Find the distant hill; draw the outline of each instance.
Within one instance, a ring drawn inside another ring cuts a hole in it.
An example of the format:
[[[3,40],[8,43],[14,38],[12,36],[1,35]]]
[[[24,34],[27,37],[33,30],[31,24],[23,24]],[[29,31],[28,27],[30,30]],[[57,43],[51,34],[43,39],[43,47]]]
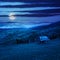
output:
[[[52,24],[44,26],[39,26],[29,29],[21,29],[17,28],[13,29],[15,28],[9,29],[0,29],[0,43],[7,44],[13,44],[22,43],[26,43],[33,42],[38,40],[39,36],[42,36],[40,35],[45,36],[43,35],[47,36],[52,40],[58,38],[60,38],[60,22],[57,22]]]
[[[51,23],[53,24],[42,26],[38,26],[31,29],[33,30],[43,30],[48,28],[59,27],[60,27],[60,20],[59,22]]]
[[[31,29],[34,30],[38,30],[36,31],[40,34],[38,35],[46,35],[50,37],[52,39],[54,39],[60,37],[60,21],[46,26],[40,26],[42,27],[39,26]]]

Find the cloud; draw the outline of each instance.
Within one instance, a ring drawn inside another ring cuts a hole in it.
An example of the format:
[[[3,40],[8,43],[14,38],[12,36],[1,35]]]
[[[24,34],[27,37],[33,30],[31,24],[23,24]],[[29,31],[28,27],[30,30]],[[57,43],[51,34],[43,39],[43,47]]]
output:
[[[35,10],[33,11],[38,10],[43,10],[54,9],[60,9],[60,7],[33,7],[31,8],[0,8],[1,13],[2,12],[7,11],[32,11]]]

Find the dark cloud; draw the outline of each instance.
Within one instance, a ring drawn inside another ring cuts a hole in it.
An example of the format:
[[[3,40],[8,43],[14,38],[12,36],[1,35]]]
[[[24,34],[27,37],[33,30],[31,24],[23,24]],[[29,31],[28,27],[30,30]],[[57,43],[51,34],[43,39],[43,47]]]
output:
[[[18,2],[16,1],[21,2],[48,2],[59,3],[60,1],[60,0],[0,0],[0,1],[7,2]]]
[[[53,16],[60,15],[60,13],[47,13],[49,14],[43,13],[44,14],[40,13],[33,13],[35,14],[31,14],[19,15],[14,15],[17,17],[44,17]],[[0,17],[8,17],[8,15],[0,15]]]
[[[8,10],[9,12],[14,12],[14,13],[17,12],[16,16],[20,16],[23,17],[24,16],[24,17],[47,17],[47,16],[55,16],[55,15],[60,15],[60,8],[57,7],[60,7],[60,3],[57,2],[60,2],[60,1],[57,0],[57,1],[56,0],[55,1],[52,1],[52,0],[10,0],[10,1],[9,0],[0,0],[2,4],[2,5],[0,4],[0,10],[1,10],[0,12],[4,12],[0,14],[0,17],[7,17],[8,15],[7,14],[8,14]],[[21,2],[26,2],[24,4],[23,3],[19,5],[19,4],[16,4],[16,2],[18,2],[19,1],[21,3]],[[23,15],[21,13],[28,12],[32,14],[25,14]],[[15,3],[13,3],[13,6],[11,2],[15,2]],[[4,11],[3,8],[6,10]],[[53,7],[54,9],[51,9]],[[55,9],[55,8],[58,8],[58,9]],[[29,3],[27,3],[28,1]],[[18,13],[20,13],[19,15]],[[4,5],[3,2],[4,2]],[[6,2],[7,2],[7,5]],[[41,7],[43,7],[41,8]],[[56,7],[54,8],[54,7]],[[45,8],[47,8],[45,9]],[[15,9],[17,9],[15,10]],[[6,13],[6,15],[5,14]],[[36,8],[37,7],[37,8]],[[4,14],[4,15],[3,15]]]
[[[60,4],[40,4],[34,3],[36,4],[31,4],[19,5],[4,5],[0,6],[0,7],[7,8],[23,8],[34,7],[60,7]]]

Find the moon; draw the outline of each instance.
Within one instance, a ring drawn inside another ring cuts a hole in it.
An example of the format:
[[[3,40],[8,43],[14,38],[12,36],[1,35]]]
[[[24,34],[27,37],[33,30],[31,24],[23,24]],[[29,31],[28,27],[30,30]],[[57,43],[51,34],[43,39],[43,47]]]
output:
[[[14,21],[16,19],[15,15],[16,14],[11,12],[9,15],[9,19],[12,21]]]

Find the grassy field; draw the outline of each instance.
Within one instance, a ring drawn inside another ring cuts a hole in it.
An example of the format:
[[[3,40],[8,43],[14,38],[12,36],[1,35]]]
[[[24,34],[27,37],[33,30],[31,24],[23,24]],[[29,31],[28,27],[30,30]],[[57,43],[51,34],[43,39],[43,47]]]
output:
[[[54,40],[52,42],[52,40],[48,42],[45,44],[32,43],[28,44],[24,44],[12,45],[4,46],[0,46],[0,60],[60,60],[60,39],[58,39]]]

